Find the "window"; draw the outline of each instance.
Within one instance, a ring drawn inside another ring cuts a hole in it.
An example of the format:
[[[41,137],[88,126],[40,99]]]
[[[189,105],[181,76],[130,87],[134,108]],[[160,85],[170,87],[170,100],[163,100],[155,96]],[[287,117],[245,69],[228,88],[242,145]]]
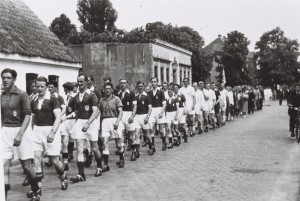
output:
[[[31,94],[30,83],[31,81],[37,79],[38,75],[39,74],[31,73],[27,73],[26,76],[26,91],[29,96]]]
[[[154,66],[154,77],[158,78],[158,67],[156,66]]]

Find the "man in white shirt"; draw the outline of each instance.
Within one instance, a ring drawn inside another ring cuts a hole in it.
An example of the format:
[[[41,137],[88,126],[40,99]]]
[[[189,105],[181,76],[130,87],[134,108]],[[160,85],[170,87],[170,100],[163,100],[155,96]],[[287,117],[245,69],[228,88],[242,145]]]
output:
[[[209,82],[206,86],[206,88],[208,91],[209,101],[208,99],[209,111],[209,115],[208,119],[209,118],[212,125],[212,129],[215,129],[216,125],[215,125],[216,123],[214,107],[216,100],[216,96],[214,90],[213,90],[215,86],[214,84],[210,85]]]
[[[188,78],[184,78],[183,80],[183,84],[184,86],[180,88],[180,94],[184,95],[186,99],[187,120],[188,130],[189,134],[190,132],[190,137],[193,137],[195,134],[195,130],[193,129],[194,125],[195,104],[195,91],[193,87],[188,84],[189,83],[189,79]]]
[[[194,81],[193,86],[195,90],[195,102],[196,100],[195,107],[195,128],[197,128],[198,132],[198,134],[201,134],[203,131],[202,126],[203,116],[203,112],[204,96],[203,92],[199,87],[197,82],[195,82]]]
[[[225,83],[221,83],[220,86],[221,102],[220,101],[222,119],[222,123],[223,127],[225,125],[226,117],[227,102],[228,96],[228,92],[225,88]]]

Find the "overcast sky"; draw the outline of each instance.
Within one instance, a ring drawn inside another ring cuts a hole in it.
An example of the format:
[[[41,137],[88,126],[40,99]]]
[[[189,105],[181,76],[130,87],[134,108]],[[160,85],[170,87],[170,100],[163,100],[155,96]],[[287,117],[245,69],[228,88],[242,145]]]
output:
[[[189,26],[198,31],[205,41],[206,46],[220,34],[223,36],[232,31],[236,30],[242,32],[251,42],[249,47],[250,51],[254,51],[255,43],[263,33],[272,30],[273,28],[280,27],[285,32],[286,36],[292,39],[300,40],[300,1],[298,0],[111,0],[113,7],[118,11],[118,19],[115,25],[120,29],[124,29],[128,31],[134,28],[144,26],[149,22],[161,21],[164,23],[169,23],[180,26]],[[65,13],[77,27],[81,27],[76,12],[77,0],[23,0],[38,16],[48,27],[53,19],[63,13]]]

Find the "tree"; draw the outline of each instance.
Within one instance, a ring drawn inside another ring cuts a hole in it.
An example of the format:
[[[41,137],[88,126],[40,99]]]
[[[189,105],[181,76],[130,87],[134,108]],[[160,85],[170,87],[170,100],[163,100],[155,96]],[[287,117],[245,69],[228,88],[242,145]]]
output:
[[[234,86],[242,84],[247,84],[252,81],[248,75],[249,69],[247,69],[246,62],[247,56],[249,51],[248,48],[249,43],[248,39],[244,35],[244,34],[237,31],[229,32],[225,38],[224,46],[221,51],[217,51],[214,56],[215,61],[218,63],[217,71],[220,73],[217,77],[219,83],[223,82],[222,81],[223,76],[223,71],[224,69],[226,79],[226,83],[229,85]]]
[[[110,31],[114,31],[116,29],[115,24],[116,21],[118,16],[117,11],[113,8],[112,3],[108,0],[79,0],[78,3],[77,8],[78,6],[77,12],[79,19],[83,26],[83,29],[90,33],[102,33],[106,30]]]
[[[256,44],[255,49],[259,49],[256,55],[259,69],[258,70],[258,76],[263,86],[268,86],[272,87],[276,84],[291,84],[299,80],[300,77],[298,72],[299,66],[297,62],[299,43],[295,40],[291,40],[284,36],[284,32],[278,27],[274,29],[263,34],[260,39]]]
[[[60,17],[56,17],[52,22],[49,28],[66,46],[68,43],[68,36],[73,29],[76,29],[76,27],[75,25],[71,23],[70,19],[64,14],[61,14]]]

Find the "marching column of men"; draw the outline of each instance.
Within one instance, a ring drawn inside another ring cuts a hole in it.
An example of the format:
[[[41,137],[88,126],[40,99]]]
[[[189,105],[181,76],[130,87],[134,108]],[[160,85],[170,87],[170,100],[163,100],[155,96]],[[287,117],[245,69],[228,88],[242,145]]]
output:
[[[182,86],[172,83],[163,83],[161,90],[158,85],[158,79],[154,77],[150,79],[151,85],[146,85],[141,81],[137,81],[135,90],[129,90],[127,79],[123,78],[119,80],[118,90],[114,89],[111,78],[104,78],[105,83],[102,90],[95,87],[93,76],[87,76],[79,73],[76,83],[68,82],[63,84],[64,91],[66,96],[65,100],[58,94],[56,82],[50,82],[44,77],[39,77],[29,84],[32,90],[30,97],[14,85],[17,75],[16,71],[9,69],[5,69],[1,73],[4,92],[1,96],[2,122],[1,130],[5,177],[5,188],[6,194],[10,190],[9,177],[9,171],[11,160],[16,157],[20,159],[26,178],[23,184],[32,186],[27,195],[32,201],[40,200],[42,193],[42,180],[44,176],[43,166],[44,156],[48,156],[50,166],[54,166],[60,180],[61,189],[65,191],[68,187],[67,172],[70,168],[68,163],[75,158],[77,163],[78,173],[69,179],[74,183],[87,181],[85,169],[91,166],[94,157],[96,165],[95,177],[99,177],[105,172],[110,171],[109,156],[111,152],[110,141],[114,140],[120,160],[116,163],[119,168],[125,168],[125,150],[132,152],[130,160],[135,162],[140,156],[140,149],[141,139],[144,139],[143,146],[149,146],[148,154],[153,156],[156,151],[155,146],[155,136],[160,135],[162,142],[162,151],[180,146],[182,138],[187,144],[188,138],[225,125],[225,121],[231,121],[235,115],[236,96],[235,92],[221,84],[219,89],[216,85],[199,81],[190,86],[188,78],[184,78]],[[76,156],[72,156],[76,145]],[[128,142],[126,150],[124,142]],[[30,162],[34,159],[33,166]]]

